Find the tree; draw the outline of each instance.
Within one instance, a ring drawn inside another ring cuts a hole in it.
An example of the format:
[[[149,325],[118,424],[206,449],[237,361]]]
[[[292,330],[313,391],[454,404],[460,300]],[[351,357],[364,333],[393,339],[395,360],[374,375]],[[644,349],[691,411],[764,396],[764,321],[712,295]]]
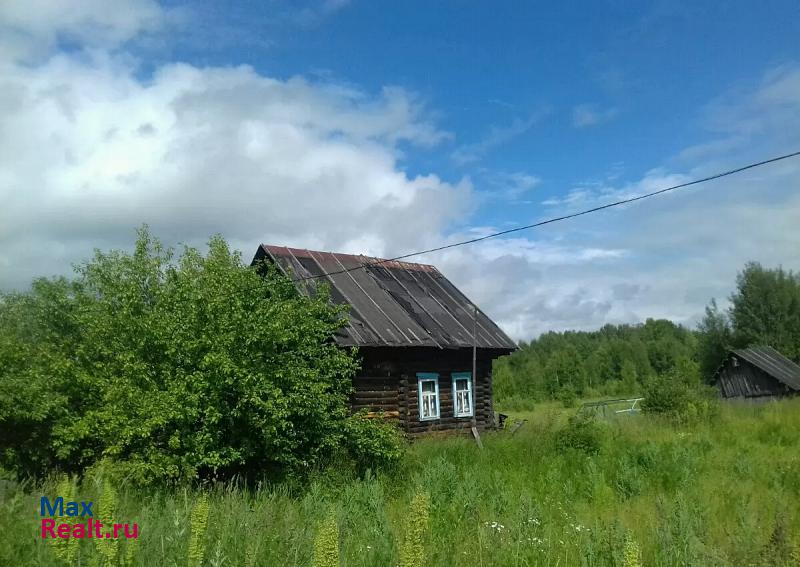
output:
[[[76,279],[37,280],[29,293],[6,295],[0,303],[0,430],[17,432],[0,440],[0,464],[28,474],[55,467],[78,472],[102,459],[117,461],[139,482],[271,473],[275,475],[302,474],[351,446],[390,457],[400,449],[379,425],[364,425],[348,414],[347,399],[357,364],[355,353],[337,348],[331,338],[344,322],[342,309],[330,306],[325,288],[320,287],[312,298],[299,295],[290,280],[268,265],[262,275],[242,264],[239,254],[231,251],[221,237],[211,238],[207,255],[186,246],[178,259],[142,228],[133,254],[97,251],[92,260],[76,268]]]
[[[545,377],[545,383],[549,394],[553,396],[560,391],[564,389],[571,389],[578,393],[582,392],[585,386],[585,374],[581,360],[577,352],[573,347],[569,346],[554,352],[547,361],[544,371]]]
[[[622,385],[623,389],[626,394],[633,394],[637,387],[637,373],[635,364],[631,359],[627,359],[622,362],[621,373]]]
[[[751,262],[738,274],[736,291],[732,294],[730,314],[734,344],[739,347],[754,345],[769,345],[796,361],[800,361],[800,277],[780,267],[776,269],[765,269],[759,263]]]
[[[706,380],[710,381],[715,371],[724,360],[731,347],[732,341],[730,325],[726,314],[720,310],[715,300],[713,298],[711,304],[706,307],[704,317],[698,326],[699,335],[698,348],[698,356],[701,373]]]

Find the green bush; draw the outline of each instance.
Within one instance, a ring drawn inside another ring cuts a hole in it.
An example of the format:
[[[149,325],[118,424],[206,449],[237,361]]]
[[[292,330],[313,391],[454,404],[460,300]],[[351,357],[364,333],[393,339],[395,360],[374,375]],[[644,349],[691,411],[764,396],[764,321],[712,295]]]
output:
[[[593,415],[583,412],[571,417],[566,426],[556,432],[555,442],[558,449],[562,451],[573,449],[589,454],[594,454],[599,453],[603,443],[604,432],[597,423]]]
[[[326,289],[320,286],[310,298],[298,293],[291,281],[269,265],[260,273],[242,264],[239,254],[231,251],[221,237],[211,238],[207,255],[187,246],[178,258],[142,229],[133,253],[96,251],[94,259],[76,268],[76,279],[37,280],[29,293],[0,296],[0,431],[10,433],[0,436],[0,465],[22,474],[37,474],[52,468],[80,472],[105,458],[115,462],[115,469],[141,483],[241,476],[302,476],[346,448],[362,462],[396,458],[398,446],[386,429],[351,420],[347,402],[357,364],[354,352],[337,348],[332,338],[344,322],[342,309],[330,306]]]
[[[700,419],[707,419],[717,414],[718,410],[717,402],[714,397],[714,390],[696,383],[692,384],[682,380],[672,374],[651,380],[644,388],[644,399],[641,404],[642,410],[647,413],[658,414],[680,422],[691,422]]]
[[[349,456],[354,462],[359,473],[364,473],[368,470],[377,470],[391,467],[399,463],[403,454],[403,436],[395,425],[380,418],[367,418],[364,412],[350,416],[345,422],[344,437],[343,444]]]

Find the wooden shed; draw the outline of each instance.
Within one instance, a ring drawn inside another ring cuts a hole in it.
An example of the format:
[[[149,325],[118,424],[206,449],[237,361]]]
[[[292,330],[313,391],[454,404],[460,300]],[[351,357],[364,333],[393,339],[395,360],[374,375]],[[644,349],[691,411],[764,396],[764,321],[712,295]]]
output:
[[[800,366],[770,347],[752,347],[746,349],[734,350],[716,372],[715,379],[724,398],[757,399],[768,399],[795,395],[800,389]]]
[[[398,420],[402,428],[410,434],[465,428],[474,425],[480,429],[494,427],[491,361],[516,349],[515,343],[490,319],[432,265],[382,260],[366,256],[314,251],[261,244],[252,262],[270,261],[295,280],[300,293],[310,294],[321,280],[330,284],[332,301],[349,306],[349,322],[335,338],[341,347],[357,346],[363,365],[354,382],[354,391],[351,402],[353,410],[367,409]],[[472,376],[474,339],[476,358],[476,374]]]

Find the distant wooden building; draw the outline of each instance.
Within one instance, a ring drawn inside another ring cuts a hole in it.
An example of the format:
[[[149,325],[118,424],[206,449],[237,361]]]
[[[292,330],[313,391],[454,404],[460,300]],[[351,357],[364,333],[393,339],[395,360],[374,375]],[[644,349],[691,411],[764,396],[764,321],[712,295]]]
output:
[[[319,282],[328,282],[334,303],[349,305],[349,324],[334,338],[341,347],[357,346],[362,360],[362,369],[354,381],[354,392],[351,402],[353,410],[365,409],[398,419],[402,428],[411,434],[471,427],[473,420],[479,429],[493,427],[492,360],[516,349],[515,343],[432,265],[392,261],[375,264],[377,258],[265,245],[260,245],[252,263],[270,261],[295,280],[300,293],[310,294]],[[476,376],[472,376],[473,331],[476,345]],[[322,277],[303,280],[311,275]]]
[[[728,357],[715,374],[715,380],[724,398],[761,399],[791,396],[800,392],[800,367],[771,347],[752,347],[744,349],[732,351]]]

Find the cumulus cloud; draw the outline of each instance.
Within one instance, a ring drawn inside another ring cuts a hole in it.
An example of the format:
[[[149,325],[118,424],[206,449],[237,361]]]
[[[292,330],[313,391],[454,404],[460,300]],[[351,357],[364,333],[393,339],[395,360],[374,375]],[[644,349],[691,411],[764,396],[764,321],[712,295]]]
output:
[[[409,176],[399,166],[399,144],[433,145],[445,135],[424,118],[424,110],[412,94],[394,86],[372,95],[333,83],[313,83],[301,77],[279,80],[258,74],[251,67],[199,68],[185,64],[166,64],[144,79],[129,54],[94,48],[76,53],[54,52],[38,64],[24,64],[5,58],[0,92],[0,201],[0,287],[22,288],[35,276],[66,272],[70,263],[89,256],[93,247],[130,246],[134,228],[145,222],[170,242],[202,243],[211,233],[221,232],[247,255],[262,241],[381,255],[396,252],[398,247],[423,247],[435,241],[452,221],[470,212],[472,189],[468,181],[447,183],[434,174]],[[121,30],[135,30],[144,21],[136,12],[125,26],[113,17],[90,24]],[[25,24],[32,34],[40,28]]]

